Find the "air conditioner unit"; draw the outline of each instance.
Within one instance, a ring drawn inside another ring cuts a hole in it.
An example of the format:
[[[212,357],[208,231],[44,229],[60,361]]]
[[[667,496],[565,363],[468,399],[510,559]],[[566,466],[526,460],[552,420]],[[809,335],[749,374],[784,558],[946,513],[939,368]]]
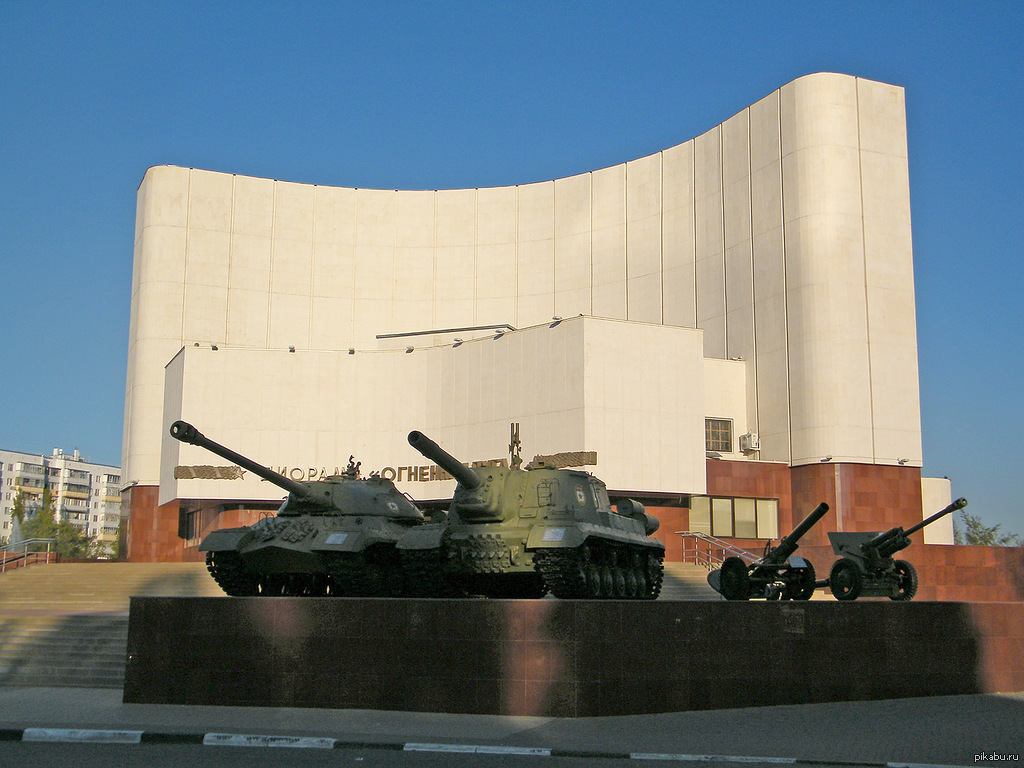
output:
[[[759,437],[757,433],[749,432],[739,437],[740,450],[743,452],[751,452],[760,450]]]

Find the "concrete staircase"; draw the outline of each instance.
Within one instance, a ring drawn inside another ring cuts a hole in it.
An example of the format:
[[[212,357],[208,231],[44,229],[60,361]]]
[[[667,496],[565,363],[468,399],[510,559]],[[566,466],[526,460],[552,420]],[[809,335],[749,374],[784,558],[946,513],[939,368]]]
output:
[[[201,563],[112,563],[99,563],[36,565],[0,575],[0,685],[23,686],[119,688],[123,685],[130,596],[135,595],[160,596],[224,596]]]
[[[707,582],[708,571],[704,566],[678,562],[664,562],[664,578],[659,600],[679,600],[718,601],[723,600],[720,594],[713,590]]]
[[[194,596],[225,597],[202,563],[110,563],[36,565],[0,575],[0,685],[13,686],[121,688],[123,684],[130,596]],[[707,570],[700,566],[668,561],[665,565],[665,576],[659,600],[722,600],[706,581]]]

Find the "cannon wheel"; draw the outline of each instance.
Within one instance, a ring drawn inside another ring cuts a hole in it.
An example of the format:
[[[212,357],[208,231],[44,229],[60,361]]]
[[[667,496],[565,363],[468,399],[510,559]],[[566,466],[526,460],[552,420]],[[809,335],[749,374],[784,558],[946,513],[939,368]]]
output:
[[[720,578],[721,594],[728,600],[748,600],[750,595],[750,586],[748,569],[746,564],[741,558],[733,556],[725,559],[722,564],[720,571]]]
[[[860,594],[863,588],[863,576],[857,563],[849,558],[842,558],[833,565],[830,573],[829,582],[830,589],[836,600],[845,601],[855,600]]]
[[[912,564],[903,560],[894,560],[894,568],[896,577],[896,581],[894,585],[894,592],[889,598],[895,601],[907,601],[912,599],[915,595],[917,591],[919,582],[916,570]]]
[[[806,561],[806,569],[801,569],[798,573],[799,577],[793,585],[793,599],[798,600],[809,600],[812,596],[815,590],[816,580],[816,575],[813,565],[808,561]]]

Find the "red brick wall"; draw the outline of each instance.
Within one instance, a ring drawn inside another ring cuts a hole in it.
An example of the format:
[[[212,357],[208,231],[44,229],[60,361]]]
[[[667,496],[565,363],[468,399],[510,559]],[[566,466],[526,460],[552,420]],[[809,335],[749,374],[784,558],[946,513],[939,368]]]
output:
[[[270,513],[265,510],[236,509],[219,511],[217,507],[203,508],[201,515],[201,531],[196,539],[186,542],[180,540],[180,544],[183,549],[183,559],[187,561],[203,561],[206,555],[198,550],[198,546],[204,537],[214,531],[228,528],[247,527],[251,526]]]
[[[682,561],[683,538],[677,535],[677,532],[688,530],[688,509],[676,507],[645,507],[646,511],[660,520],[659,529],[652,535],[664,543],[666,547],[665,561]]]
[[[182,542],[178,537],[178,512],[179,504],[176,500],[162,506],[158,505],[158,486],[134,486],[123,493],[130,515],[128,536],[127,559],[134,562],[178,562],[182,560]]]
[[[135,562],[168,562],[201,561],[206,556],[196,549],[203,537],[214,530],[252,525],[268,513],[257,510],[229,510],[219,513],[217,505],[204,508],[201,513],[201,533],[196,540],[186,542],[178,537],[179,505],[178,500],[158,507],[158,486],[135,486],[125,492],[130,518],[127,540],[127,560]]]
[[[978,602],[1024,602],[1024,547],[990,547],[922,544],[920,532],[914,536],[915,542],[908,548],[896,554],[895,558],[909,561],[918,573],[919,587],[915,601],[928,600]],[[813,563],[820,579],[827,578],[832,565],[838,559],[830,547],[802,547],[798,553]]]

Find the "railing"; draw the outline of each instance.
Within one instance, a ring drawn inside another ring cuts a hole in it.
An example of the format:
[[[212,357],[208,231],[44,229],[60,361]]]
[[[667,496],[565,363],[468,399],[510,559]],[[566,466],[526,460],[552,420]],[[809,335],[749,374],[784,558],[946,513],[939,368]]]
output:
[[[42,563],[58,562],[59,556],[54,548],[57,539],[35,538],[0,547],[0,573],[33,564]],[[45,551],[39,551],[39,547],[45,544]],[[29,551],[30,547],[34,551]]]
[[[709,570],[719,567],[727,556],[737,556],[749,563],[760,559],[757,555],[725,541],[700,532],[684,531],[678,531],[675,533],[683,538],[683,544],[682,561],[704,566]]]

